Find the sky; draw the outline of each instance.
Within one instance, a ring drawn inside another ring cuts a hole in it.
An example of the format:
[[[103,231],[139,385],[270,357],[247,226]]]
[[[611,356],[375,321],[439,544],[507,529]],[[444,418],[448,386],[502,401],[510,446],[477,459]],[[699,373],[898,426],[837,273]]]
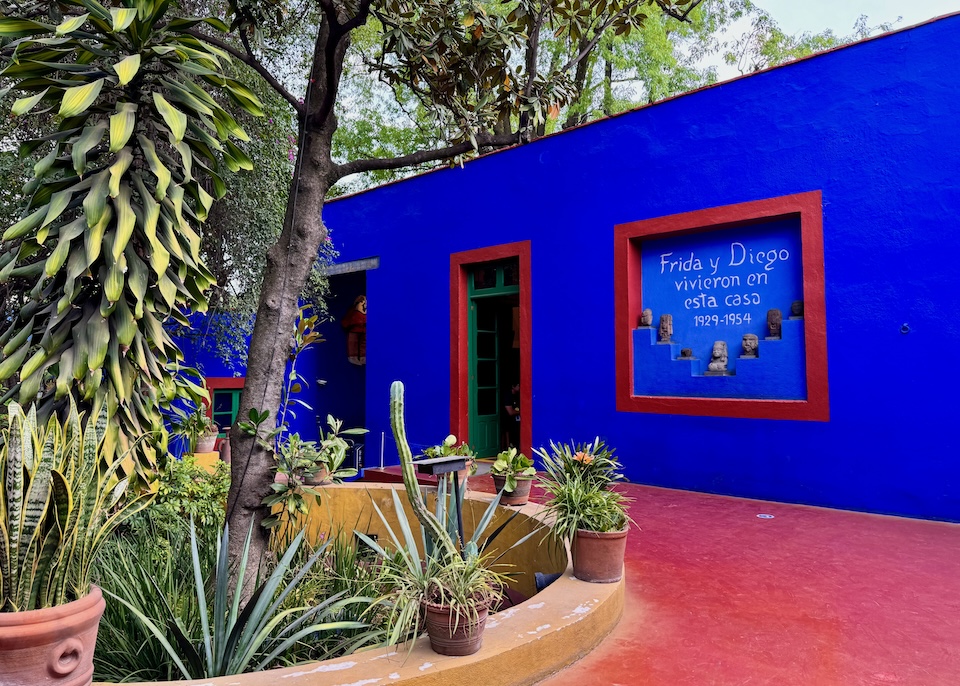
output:
[[[866,15],[870,27],[886,23],[892,24],[892,30],[900,29],[920,23],[941,15],[960,12],[960,0],[753,0],[755,5],[768,12],[784,32],[790,34],[819,33],[829,28],[839,36],[853,34],[854,25],[860,15]],[[735,67],[723,64],[718,55],[703,61],[716,67],[719,80],[723,80],[740,75]],[[730,36],[744,34],[749,28],[749,23],[744,21],[742,25],[735,24],[728,32]]]
[[[829,27],[839,35],[851,33],[855,22],[860,15],[867,15],[870,27],[886,22],[896,22],[899,16],[903,20],[895,24],[894,28],[901,28],[919,23],[934,17],[960,11],[960,0],[754,0],[755,4],[770,13],[786,33],[812,32],[817,33]]]

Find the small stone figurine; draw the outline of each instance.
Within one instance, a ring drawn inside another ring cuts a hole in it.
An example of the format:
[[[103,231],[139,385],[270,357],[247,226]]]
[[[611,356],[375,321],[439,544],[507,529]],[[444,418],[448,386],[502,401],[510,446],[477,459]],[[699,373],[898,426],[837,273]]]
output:
[[[740,357],[748,359],[758,357],[758,351],[759,339],[757,335],[753,334],[745,334],[742,339],[742,353]]]
[[[660,316],[658,335],[659,335],[658,343],[672,343],[672,335],[673,331],[672,318],[672,314],[664,314]]]
[[[643,328],[652,328],[653,314],[652,309],[646,308],[648,309],[643,309],[639,319],[638,327]]]
[[[716,341],[713,345],[711,359],[706,370],[708,375],[722,375],[727,373],[728,355],[727,345],[725,341]]]
[[[790,319],[803,319],[804,315],[804,304],[802,300],[797,300],[799,301],[794,301],[791,305],[791,310]]]
[[[768,340],[779,340],[782,336],[782,312],[778,309],[769,309],[767,315],[767,321],[769,332]]]
[[[680,354],[680,359],[695,359],[693,356],[693,352],[691,348],[682,348]]]

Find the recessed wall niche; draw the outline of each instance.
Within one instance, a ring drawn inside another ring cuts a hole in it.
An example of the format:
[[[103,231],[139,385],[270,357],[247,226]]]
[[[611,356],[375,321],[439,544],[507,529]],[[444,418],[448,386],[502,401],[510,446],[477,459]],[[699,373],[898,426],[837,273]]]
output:
[[[618,410],[629,411],[818,420],[828,420],[821,200],[819,191],[634,222],[616,226],[617,374]]]

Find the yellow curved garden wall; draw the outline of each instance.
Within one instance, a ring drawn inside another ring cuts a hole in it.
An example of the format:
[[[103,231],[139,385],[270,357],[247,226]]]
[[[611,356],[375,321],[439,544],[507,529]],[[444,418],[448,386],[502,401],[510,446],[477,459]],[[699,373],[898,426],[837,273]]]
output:
[[[370,535],[375,535],[380,545],[393,547],[386,529],[371,504],[375,502],[396,532],[400,533],[392,492],[396,488],[402,505],[418,539],[419,535],[419,524],[407,500],[402,487],[388,484],[345,484],[325,486],[318,489],[322,494],[321,505],[311,504],[306,520],[307,538],[314,545],[332,535],[344,533],[351,537],[354,530]],[[511,588],[528,597],[535,594],[534,571],[549,574],[561,572],[567,567],[566,552],[551,539],[546,537],[547,531],[538,520],[520,511],[499,535],[489,551],[495,557],[502,554],[500,571],[508,572],[513,578]],[[470,493],[463,503],[463,511],[465,535],[469,537],[475,529],[492,496],[484,493]],[[513,508],[501,507],[486,531],[486,536],[494,531],[514,513]],[[535,529],[540,529],[530,539],[513,550],[503,551]],[[436,488],[425,488],[431,512]]]

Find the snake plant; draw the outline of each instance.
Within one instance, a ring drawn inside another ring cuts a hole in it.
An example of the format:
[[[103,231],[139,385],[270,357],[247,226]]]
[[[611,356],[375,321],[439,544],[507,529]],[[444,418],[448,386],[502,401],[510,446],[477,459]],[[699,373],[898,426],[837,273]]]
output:
[[[0,611],[19,611],[46,608],[83,597],[89,592],[91,566],[97,552],[110,533],[125,519],[147,505],[153,494],[131,495],[127,493],[128,480],[119,474],[120,459],[110,462],[102,447],[107,421],[106,409],[101,406],[85,421],[72,400],[63,423],[54,416],[44,425],[38,425],[35,405],[25,411],[16,403],[10,403],[0,454]]]

